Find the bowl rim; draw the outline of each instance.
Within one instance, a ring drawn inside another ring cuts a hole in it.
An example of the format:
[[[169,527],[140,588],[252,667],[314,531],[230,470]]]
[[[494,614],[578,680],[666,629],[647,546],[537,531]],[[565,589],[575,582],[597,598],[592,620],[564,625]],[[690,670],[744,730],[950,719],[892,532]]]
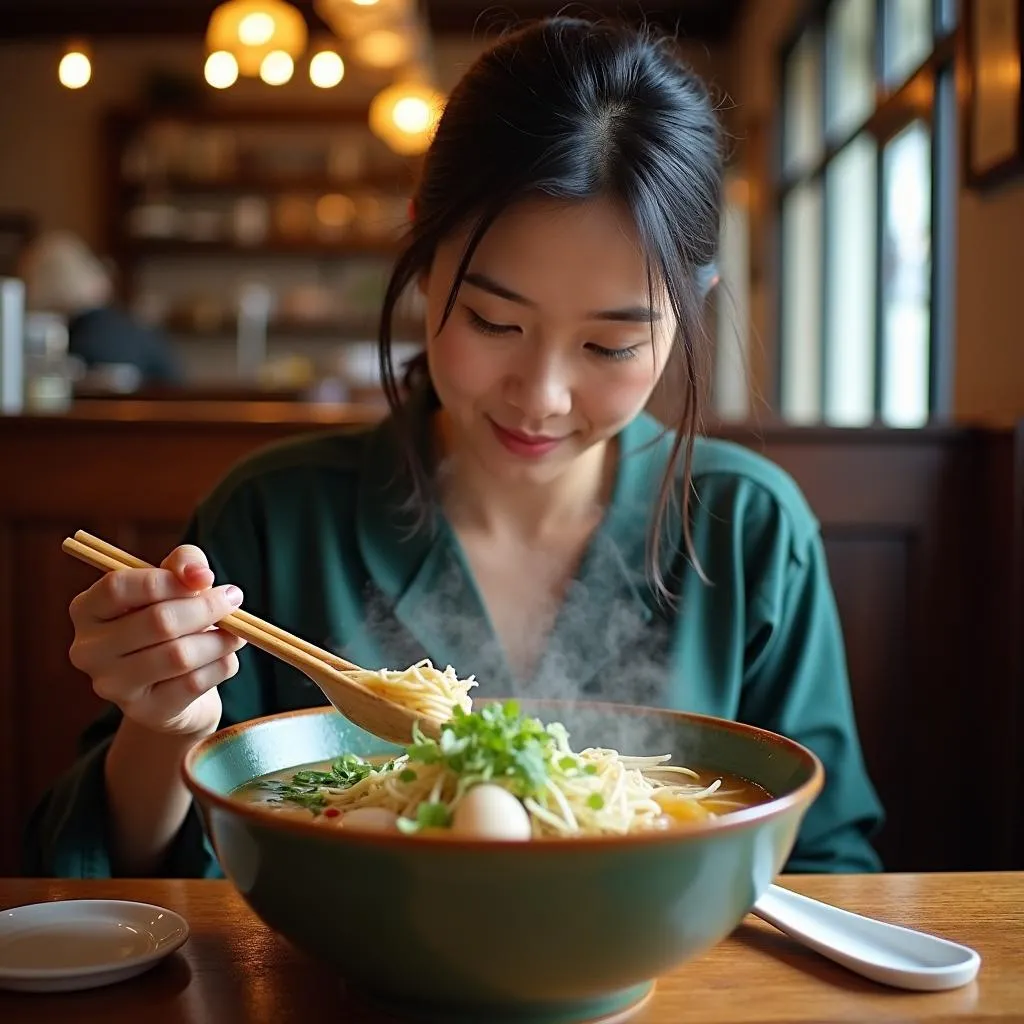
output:
[[[330,842],[409,849],[428,842],[431,848],[443,847],[466,851],[516,848],[544,851],[569,851],[597,847],[608,850],[653,846],[731,832],[764,821],[780,817],[802,804],[808,809],[823,789],[825,773],[821,759],[803,744],[767,729],[715,716],[663,708],[601,701],[574,701],[539,698],[515,698],[527,714],[531,709],[590,708],[608,713],[680,719],[745,734],[748,738],[786,749],[810,768],[810,778],[789,793],[715,819],[708,819],[678,828],[618,835],[546,837],[538,842],[466,838],[440,833],[422,836],[327,828],[313,820],[305,821],[262,808],[259,804],[219,793],[198,780],[193,767],[219,747],[252,728],[293,717],[341,714],[331,705],[317,705],[254,718],[221,729],[192,745],[181,763],[181,776],[194,799],[262,826]],[[506,701],[511,698],[490,697],[476,700],[473,705]]]

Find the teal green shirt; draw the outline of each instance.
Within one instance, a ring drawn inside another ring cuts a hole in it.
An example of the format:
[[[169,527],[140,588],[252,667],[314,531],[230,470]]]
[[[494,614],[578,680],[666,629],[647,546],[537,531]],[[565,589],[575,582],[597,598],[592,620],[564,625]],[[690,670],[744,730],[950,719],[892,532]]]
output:
[[[679,582],[680,599],[673,609],[658,601],[645,579],[646,534],[672,439],[644,415],[623,431],[612,500],[576,574],[533,678],[515,679],[506,664],[456,537],[440,513],[431,526],[415,528],[392,422],[287,442],[252,456],[232,471],[195,513],[185,538],[205,550],[219,582],[235,582],[244,590],[246,609],[362,665],[400,667],[427,658],[480,680],[474,696],[579,696],[685,710],[743,721],[787,735],[812,749],[826,766],[825,788],[806,816],[786,870],[857,872],[881,867],[868,838],[881,822],[881,807],[865,771],[855,725],[841,633],[817,522],[796,485],[782,470],[747,449],[717,440],[698,439],[694,459],[693,541],[708,583],[680,556],[668,568]],[[27,830],[26,867],[30,873],[57,876],[110,876],[102,759],[120,718],[113,707],[84,736],[80,760],[39,805]],[[239,674],[222,686],[223,725],[325,702],[320,691],[301,674],[250,646],[241,651]],[[219,876],[219,866],[192,810],[159,873],[170,876]]]

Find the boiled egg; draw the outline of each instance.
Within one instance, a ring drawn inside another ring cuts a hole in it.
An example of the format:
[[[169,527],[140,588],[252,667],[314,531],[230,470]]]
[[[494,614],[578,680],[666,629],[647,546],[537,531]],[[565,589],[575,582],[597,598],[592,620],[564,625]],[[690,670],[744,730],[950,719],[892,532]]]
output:
[[[396,830],[397,814],[390,810],[380,807],[357,807],[345,813],[342,820],[343,827],[347,829],[355,829],[367,831],[379,831],[384,832]]]
[[[529,840],[531,836],[531,825],[528,813],[520,800],[503,787],[487,782],[475,786],[465,794],[454,810],[451,832],[468,838],[515,841]]]

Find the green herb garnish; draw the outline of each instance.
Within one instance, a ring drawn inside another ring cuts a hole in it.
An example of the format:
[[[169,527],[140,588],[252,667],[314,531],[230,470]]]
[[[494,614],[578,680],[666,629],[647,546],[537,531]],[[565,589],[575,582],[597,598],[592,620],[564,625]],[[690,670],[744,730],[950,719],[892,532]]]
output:
[[[592,810],[599,810],[603,809],[605,805],[605,801],[603,797],[600,793],[593,793],[588,796],[586,803]]]
[[[321,789],[348,789],[371,775],[393,770],[395,764],[393,760],[378,766],[352,754],[346,754],[334,761],[329,771],[313,769],[302,769],[294,773],[289,781],[269,780],[260,783],[259,787],[273,794],[276,802],[286,801],[306,808],[317,814],[326,806],[327,800]]]
[[[404,834],[410,834],[425,828],[447,828],[451,826],[451,813],[445,804],[438,802],[423,801],[417,809],[416,819],[399,818],[396,825]]]
[[[268,791],[274,795],[272,802],[280,802],[287,801],[310,810],[317,815],[326,805],[326,798],[320,791],[319,787],[314,785],[289,783],[277,780],[268,780],[258,784],[259,788]]]
[[[459,777],[461,786],[467,787],[485,781],[500,780],[520,799],[538,794],[549,779],[552,757],[558,752],[557,737],[538,719],[523,716],[516,701],[487,705],[478,712],[469,713],[456,706],[452,717],[442,728],[439,742],[428,738],[414,725],[414,743],[406,749],[410,760],[427,764],[441,763]]]

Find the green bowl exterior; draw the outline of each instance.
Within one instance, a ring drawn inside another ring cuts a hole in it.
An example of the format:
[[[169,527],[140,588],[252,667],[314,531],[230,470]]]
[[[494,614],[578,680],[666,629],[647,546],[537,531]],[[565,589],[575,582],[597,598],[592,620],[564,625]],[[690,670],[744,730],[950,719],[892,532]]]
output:
[[[262,720],[206,744],[191,760],[191,782],[224,871],[261,919],[301,949],[336,966],[349,983],[420,1004],[462,1009],[485,1008],[495,1021],[518,1007],[536,1019],[565,1020],[553,1008],[585,1004],[596,1009],[624,989],[635,999],[638,986],[705,951],[732,931],[783,866],[814,792],[778,812],[725,829],[675,833],[654,842],[609,841],[575,849],[569,843],[479,846],[411,838],[384,842],[352,841],[337,829],[294,829],[268,815],[241,814],[205,797],[202,786],[224,796],[258,775],[351,752],[368,755],[395,750],[357,729],[332,710]],[[633,715],[595,705],[551,709],[526,704],[525,709],[566,723],[576,750],[589,745],[614,746],[624,752],[671,752],[676,763],[739,773],[780,797],[810,781],[815,769],[806,757],[762,734],[740,731],[714,720],[664,713]]]

